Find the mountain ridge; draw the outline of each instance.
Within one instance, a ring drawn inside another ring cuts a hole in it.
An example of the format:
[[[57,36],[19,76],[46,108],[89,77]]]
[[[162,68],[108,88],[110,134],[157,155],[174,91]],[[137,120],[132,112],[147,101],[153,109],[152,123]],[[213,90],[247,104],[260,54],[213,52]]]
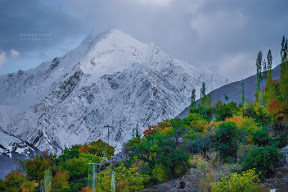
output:
[[[43,63],[36,68],[11,74],[0,76],[0,85],[4,90],[0,96],[0,121],[3,126],[2,129],[13,134],[20,139],[26,141],[39,149],[59,154],[65,147],[101,139],[116,147],[116,151],[120,151],[122,143],[131,138],[137,132],[142,133],[148,126],[169,118],[173,118],[176,114],[183,110],[190,101],[191,92],[193,88],[200,90],[202,83],[206,81],[208,92],[226,83],[227,80],[209,70],[199,69],[183,61],[171,58],[153,43],[145,44],[118,30],[112,30],[99,36],[89,35],[80,45],[63,56]],[[109,133],[106,127],[108,125],[112,127]],[[9,107],[13,109],[7,111]]]

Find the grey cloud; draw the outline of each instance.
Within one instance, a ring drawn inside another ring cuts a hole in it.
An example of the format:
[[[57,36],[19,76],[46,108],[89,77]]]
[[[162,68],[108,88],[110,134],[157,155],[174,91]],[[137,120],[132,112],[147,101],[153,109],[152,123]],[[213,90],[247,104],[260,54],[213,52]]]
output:
[[[286,9],[288,2],[284,0],[275,1],[249,0],[240,1],[222,0],[181,0],[167,1],[166,6],[158,6],[167,0],[157,0],[158,4],[145,4],[143,0],[78,0],[48,1],[44,3],[36,0],[20,1],[3,0],[0,4],[0,25],[5,30],[0,30],[0,49],[7,50],[14,48],[25,55],[25,52],[33,53],[40,58],[52,57],[52,54],[62,54],[80,42],[80,37],[87,35],[93,28],[96,34],[113,28],[118,28],[140,40],[146,42],[153,41],[174,58],[184,59],[195,65],[205,65],[233,80],[237,80],[254,73],[257,51],[271,49],[275,59],[274,63],[276,66],[282,35],[287,35],[288,28],[285,24],[288,18]],[[53,33],[53,38],[48,41],[35,42],[29,41],[20,41],[17,34],[26,32]]]

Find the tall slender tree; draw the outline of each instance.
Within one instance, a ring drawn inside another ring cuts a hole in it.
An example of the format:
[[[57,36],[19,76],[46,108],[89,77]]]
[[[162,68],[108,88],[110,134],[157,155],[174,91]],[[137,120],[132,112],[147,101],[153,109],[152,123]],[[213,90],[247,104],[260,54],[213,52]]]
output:
[[[282,60],[281,67],[280,86],[280,90],[281,98],[279,99],[283,100],[286,100],[288,96],[288,66],[287,55],[288,51],[287,42],[287,37],[286,39],[284,35],[282,40],[281,47],[282,45],[281,52],[281,56]]]
[[[267,54],[267,70],[266,75],[267,79],[265,89],[266,87],[265,98],[265,103],[267,107],[269,105],[271,100],[274,99],[275,99],[275,91],[276,93],[275,87],[273,83],[272,76],[272,65],[273,57],[270,48]]]
[[[192,90],[191,101],[191,107],[196,108],[196,90],[194,89]]]
[[[273,70],[272,69],[272,61],[273,59],[272,54],[270,48],[267,55],[267,71]]]
[[[255,94],[257,102],[261,101],[260,100],[259,95],[261,88],[262,72],[262,58],[263,56],[262,51],[259,51],[259,52],[257,56],[256,62],[257,76],[257,85],[256,96]]]
[[[281,58],[281,62],[283,62],[287,60],[287,51],[288,53],[287,44],[287,38],[284,36],[283,36],[281,44],[281,53],[280,51]]]
[[[241,83],[242,91],[242,105],[245,106],[245,95],[244,86],[244,82],[243,78]]]
[[[265,80],[267,76],[266,77],[267,69],[267,64],[265,58],[263,62],[262,63],[263,72],[264,78]]]
[[[205,82],[202,82],[201,95],[200,94],[201,98],[206,96],[206,86]]]

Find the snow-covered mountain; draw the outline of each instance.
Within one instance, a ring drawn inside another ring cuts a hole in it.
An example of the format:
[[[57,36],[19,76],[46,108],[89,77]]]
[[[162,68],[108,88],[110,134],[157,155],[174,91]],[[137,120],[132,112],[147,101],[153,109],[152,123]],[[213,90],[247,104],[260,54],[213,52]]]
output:
[[[182,111],[190,102],[191,91],[194,87],[199,94],[202,82],[206,82],[207,93],[227,83],[226,79],[204,67],[198,68],[183,61],[172,59],[153,43],[148,44],[142,43],[118,30],[112,30],[100,35],[90,35],[77,47],[63,56],[44,63],[33,69],[0,76],[0,130],[4,133],[0,135],[0,145],[3,149],[0,153],[12,149],[8,146],[19,141],[26,142],[36,147],[41,151],[48,150],[53,153],[60,153],[64,148],[76,144],[81,144],[97,140],[100,138],[114,146],[119,150],[123,143],[135,135],[137,131],[141,133],[150,125],[174,117]],[[2,145],[5,136],[6,146]],[[11,142],[6,141],[10,136]]]

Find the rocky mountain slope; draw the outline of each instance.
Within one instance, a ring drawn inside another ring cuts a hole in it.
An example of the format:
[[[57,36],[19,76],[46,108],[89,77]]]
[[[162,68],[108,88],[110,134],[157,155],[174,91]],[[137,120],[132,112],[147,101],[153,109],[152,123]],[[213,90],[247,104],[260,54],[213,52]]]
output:
[[[183,61],[172,59],[153,43],[148,44],[142,43],[118,30],[113,30],[99,35],[90,35],[77,47],[63,56],[43,63],[34,69],[0,76],[0,129],[7,134],[0,134],[0,143],[3,147],[2,153],[11,154],[13,149],[8,147],[14,143],[13,139],[28,143],[42,151],[47,150],[52,153],[60,153],[64,148],[76,144],[81,144],[101,139],[108,142],[119,150],[124,142],[134,136],[137,132],[142,133],[148,126],[163,120],[175,117],[190,103],[191,90],[195,88],[198,92],[205,81],[209,92],[229,82],[226,79],[204,67],[198,68]],[[11,142],[4,146],[2,139],[11,133]]]

